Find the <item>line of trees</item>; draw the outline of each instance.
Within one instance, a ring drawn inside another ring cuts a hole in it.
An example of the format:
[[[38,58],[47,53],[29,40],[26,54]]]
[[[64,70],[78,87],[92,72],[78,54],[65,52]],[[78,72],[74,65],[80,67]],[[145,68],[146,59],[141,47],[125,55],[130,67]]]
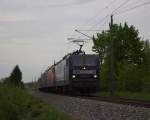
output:
[[[109,79],[110,71],[110,67],[111,61],[110,56],[111,52],[109,48],[110,48],[110,37],[114,40],[114,44],[115,66],[115,86],[116,90],[121,91],[119,90],[126,91],[150,91],[150,42],[139,37],[139,32],[132,24],[131,26],[127,25],[127,23],[122,24],[114,24],[112,27],[111,33],[110,34],[110,30],[99,33],[95,36],[93,36],[93,42],[94,44],[92,48],[93,51],[99,54],[100,60],[101,69],[100,74],[100,82],[101,90],[109,91],[110,87],[110,77]]]

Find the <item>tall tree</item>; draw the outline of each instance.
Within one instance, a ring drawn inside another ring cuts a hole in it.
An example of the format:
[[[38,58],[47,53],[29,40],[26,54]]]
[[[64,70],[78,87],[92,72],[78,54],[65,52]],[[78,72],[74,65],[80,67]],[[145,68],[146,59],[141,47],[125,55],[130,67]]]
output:
[[[114,40],[113,48],[114,50],[116,72],[115,70],[115,76],[118,80],[119,72],[119,65],[123,65],[120,63],[123,63],[130,64],[134,66],[138,66],[142,64],[143,62],[143,51],[144,53],[143,46],[143,42],[141,38],[139,37],[139,33],[137,29],[136,30],[134,26],[128,26],[127,23],[122,24],[114,24],[111,29],[111,33],[110,34],[110,30],[106,31],[101,32],[103,33],[98,33],[96,37],[95,35],[93,38],[93,42],[94,44],[92,49],[94,50],[92,51],[99,53],[100,58],[102,62],[101,63],[102,67],[102,71],[101,76],[108,79],[109,78],[105,76],[107,75],[108,76],[109,68],[105,68],[110,66],[110,54],[113,52],[109,51],[112,49],[108,49],[110,45],[110,40]],[[130,68],[134,68],[136,67],[132,67]],[[111,39],[110,38],[111,36]],[[107,74],[106,73],[107,71]]]
[[[92,48],[93,51],[99,54],[100,60],[100,65],[102,65],[104,58],[107,52],[106,51],[108,47],[109,41],[109,32],[105,31],[102,31],[102,33],[97,33],[97,37],[93,36],[93,40],[94,46]]]
[[[13,70],[9,78],[10,78],[10,82],[17,85],[19,85],[23,82],[21,81],[22,79],[22,73],[18,65],[16,65]]]
[[[130,63],[136,64],[140,64],[142,61],[143,47],[143,42],[142,42],[140,37],[138,36],[139,34],[138,30],[136,30],[134,26],[128,26],[126,22],[124,25],[119,24],[121,25],[114,24],[112,28],[112,37],[114,40],[114,47],[116,55],[116,59],[120,61],[125,59]],[[105,55],[105,58],[108,54],[108,50],[107,49],[110,43],[110,30],[106,31],[101,32],[103,33],[98,33],[96,37],[94,35],[93,40],[94,45],[92,49],[93,51],[99,53],[103,62],[104,58]]]

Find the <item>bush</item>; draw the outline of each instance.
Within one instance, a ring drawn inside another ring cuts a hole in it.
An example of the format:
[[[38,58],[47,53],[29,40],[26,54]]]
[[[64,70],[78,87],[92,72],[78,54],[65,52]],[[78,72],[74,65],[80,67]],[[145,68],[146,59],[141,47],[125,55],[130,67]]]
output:
[[[108,91],[109,89],[110,82],[109,75],[109,70],[110,72],[109,68],[108,64],[109,65],[107,60],[106,62],[102,64],[100,74],[100,90],[104,91]]]
[[[69,117],[63,113],[60,112],[56,110],[55,109],[48,106],[42,102],[29,95],[24,89],[19,89],[21,88],[14,86],[16,85],[4,84],[0,84],[0,119],[3,120],[69,120]]]
[[[141,70],[138,66],[126,63],[127,62],[122,62],[124,63],[120,63],[118,66],[120,67],[118,67],[119,69],[118,80],[117,82],[119,87],[118,88],[119,90],[132,91],[141,91],[143,86],[142,75]]]

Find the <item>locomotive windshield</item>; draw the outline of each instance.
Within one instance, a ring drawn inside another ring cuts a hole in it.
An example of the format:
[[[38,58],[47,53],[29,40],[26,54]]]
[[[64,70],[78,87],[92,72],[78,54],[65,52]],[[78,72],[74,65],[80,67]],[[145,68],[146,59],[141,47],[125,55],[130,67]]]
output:
[[[72,66],[84,66],[82,65],[89,66],[97,66],[98,64],[98,62],[99,60],[97,55],[74,55],[70,58],[72,58],[71,63],[72,61]]]

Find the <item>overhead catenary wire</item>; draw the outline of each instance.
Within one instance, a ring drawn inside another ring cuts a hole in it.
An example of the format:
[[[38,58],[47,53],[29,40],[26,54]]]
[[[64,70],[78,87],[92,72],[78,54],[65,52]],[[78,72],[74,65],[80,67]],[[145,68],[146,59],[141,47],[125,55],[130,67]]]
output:
[[[92,27],[93,28],[99,24],[101,22],[102,22],[108,17],[112,14],[114,14],[114,12],[115,12],[129,2],[131,0],[127,0],[125,1],[119,5],[116,9],[113,10],[111,14],[109,14],[104,17],[98,22],[95,24],[89,29],[88,30],[85,34],[86,34],[90,31],[92,31]],[[101,26],[105,24],[106,23],[102,24]],[[116,0],[114,0],[115,3]],[[111,5],[110,3],[109,5]],[[114,1],[112,1],[112,2],[113,2]],[[80,37],[79,36],[79,38],[80,38]]]
[[[130,0],[127,0],[125,1],[121,4],[115,9],[113,10],[111,14],[113,14],[122,7],[127,4]]]
[[[106,25],[109,21],[109,19],[106,19],[103,23],[103,24],[98,25],[97,23],[97,29],[101,28],[100,27],[104,27],[104,25]],[[105,29],[102,30],[102,29],[99,30],[102,31]],[[110,15],[107,17],[108,18]]]
[[[104,19],[115,13],[117,10],[118,10],[130,1],[131,0],[127,0],[125,1],[112,11],[112,13],[105,16]],[[92,28],[100,23],[97,23],[90,28]],[[103,20],[103,19],[101,20],[102,22]],[[104,24],[105,24],[105,23],[104,22]]]
[[[127,4],[130,0],[127,0],[122,3],[116,8],[112,11],[112,13],[105,16],[104,19],[106,18],[113,14],[122,7]],[[92,28],[98,25],[99,23],[100,22],[97,23],[90,28]],[[101,20],[102,22],[103,20],[103,19]],[[103,26],[105,24],[104,22]],[[101,24],[101,26],[102,26],[102,25]],[[90,29],[89,30],[90,32]]]
[[[96,15],[92,16],[84,25],[89,23],[101,13],[105,10],[109,8],[112,4],[116,2],[118,0],[113,0],[109,3],[103,8],[99,11],[98,11]]]
[[[117,1],[118,0],[113,0],[109,3],[103,8],[98,12],[99,13],[91,17],[88,21],[84,23],[85,24],[81,26],[83,26],[87,25],[89,23],[96,17],[106,9],[108,9],[111,5]],[[102,31],[100,30],[82,30],[85,31]],[[75,32],[74,30],[71,36],[73,36]],[[95,26],[94,24],[92,27]],[[99,20],[98,24],[100,22]],[[79,38],[80,38],[80,37],[79,36]]]
[[[146,2],[143,3],[130,8],[125,10],[126,11],[115,13],[117,11],[129,2],[131,0],[127,0],[125,1],[118,6],[118,7],[113,10],[111,14],[109,14],[104,17],[97,23],[93,25],[90,29],[86,30],[80,30],[82,31],[86,31],[85,35],[86,34],[89,33],[91,31],[103,31],[101,30],[92,30],[92,28],[93,28],[98,25],[98,24],[102,22],[108,17],[113,14],[113,15],[117,15],[123,13],[124,13],[137,8],[140,7],[150,4],[150,1]],[[79,38],[82,36],[78,37]],[[104,24],[105,24],[105,23],[104,22]],[[102,25],[101,24],[101,26],[102,26]]]
[[[109,15],[106,15],[106,16],[100,19],[100,21],[92,26],[92,27],[90,27],[86,33],[84,33],[84,35],[88,36],[87,34],[88,34],[89,31],[92,30],[92,28],[93,28],[100,23],[103,22],[105,19],[108,18]],[[83,36],[79,36],[78,39]],[[75,31],[77,31],[76,29]],[[79,31],[79,30],[78,30]],[[78,33],[79,33],[79,32]],[[83,35],[83,34],[82,34]]]
[[[148,2],[145,2],[141,4],[139,4],[130,8],[127,9],[121,12],[115,13],[115,15],[117,15],[125,13],[133,10],[139,8],[150,4],[150,1],[146,1]]]
[[[110,15],[109,14],[104,17],[100,19],[100,21],[95,24],[91,27],[90,27],[89,31],[90,30],[96,26],[100,23],[104,22],[104,20],[108,18]]]
[[[109,3],[103,8],[98,12],[99,13],[95,15],[88,20],[83,26],[88,24],[89,23],[96,17],[106,9],[107,9],[118,0],[113,0]],[[101,22],[103,22],[103,18],[106,19],[104,18],[109,16],[106,16],[101,19],[100,20],[100,21],[92,26],[88,31],[88,32],[91,31],[102,31],[100,30],[91,30],[91,29]],[[73,32],[72,37],[74,33],[75,32]],[[81,37],[80,35],[79,39]],[[85,31],[86,31],[86,30],[85,29]],[[85,32],[85,34],[86,34],[86,33]]]

